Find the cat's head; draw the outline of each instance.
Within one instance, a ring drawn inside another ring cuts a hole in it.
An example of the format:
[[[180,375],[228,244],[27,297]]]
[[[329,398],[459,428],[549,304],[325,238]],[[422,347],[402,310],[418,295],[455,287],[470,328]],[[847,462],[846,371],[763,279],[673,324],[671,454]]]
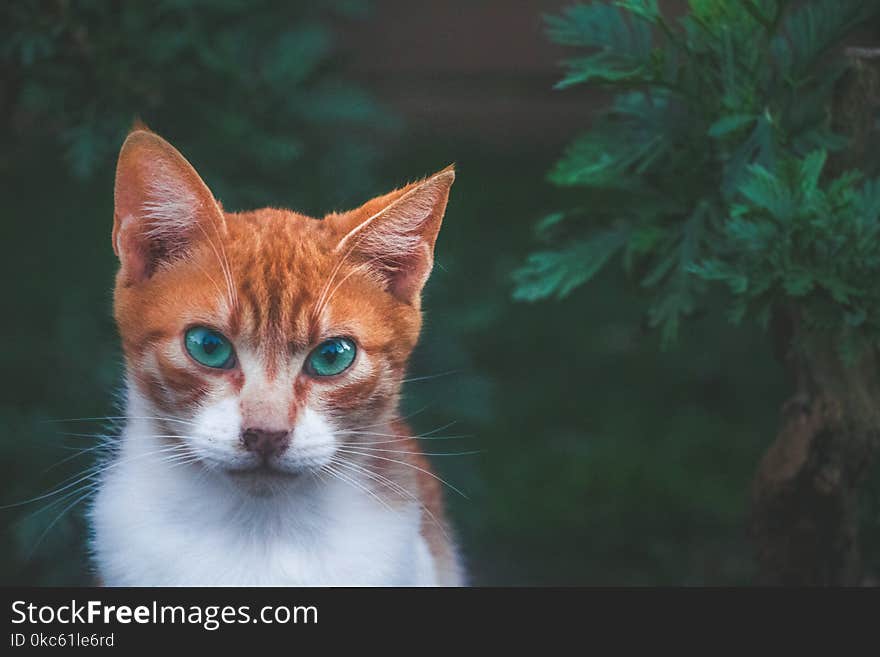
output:
[[[122,340],[129,379],[150,415],[161,418],[161,431],[177,437],[207,467],[233,478],[283,477],[318,468],[330,461],[340,444],[354,436],[381,433],[394,412],[405,367],[420,331],[420,294],[432,267],[433,250],[454,176],[452,167],[368,202],[360,208],[315,219],[289,210],[267,209],[237,213],[226,213],[190,164],[171,145],[151,131],[138,129],[130,133],[121,150],[116,174],[113,246],[121,264],[116,280],[115,314]]]

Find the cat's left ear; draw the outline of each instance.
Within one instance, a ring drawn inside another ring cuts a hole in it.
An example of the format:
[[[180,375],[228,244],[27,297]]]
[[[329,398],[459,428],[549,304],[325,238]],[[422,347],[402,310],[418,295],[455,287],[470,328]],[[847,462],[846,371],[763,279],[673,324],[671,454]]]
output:
[[[211,241],[225,231],[225,219],[218,203],[193,167],[172,145],[151,131],[137,127],[128,136],[121,149],[116,170],[113,247],[120,260],[123,274],[129,284],[146,280],[163,266],[185,256],[196,243],[204,239]]]
[[[335,248],[340,257],[354,256],[376,273],[388,291],[403,302],[418,306],[422,289],[432,269],[434,247],[445,211],[451,186],[456,176],[452,165],[428,178],[372,200],[357,210],[332,218],[342,236]]]

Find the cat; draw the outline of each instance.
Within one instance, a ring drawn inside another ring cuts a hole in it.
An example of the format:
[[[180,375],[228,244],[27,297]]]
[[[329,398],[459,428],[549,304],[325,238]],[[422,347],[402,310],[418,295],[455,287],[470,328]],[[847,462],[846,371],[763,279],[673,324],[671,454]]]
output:
[[[451,586],[464,584],[463,568],[444,513],[440,483],[397,411],[407,361],[419,337],[421,292],[433,265],[433,251],[455,175],[453,167],[374,199],[352,211],[328,214],[321,220],[279,208],[226,213],[193,167],[172,145],[144,126],[135,126],[121,148],[116,171],[113,247],[120,263],[115,283],[114,310],[125,358],[126,419],[115,453],[105,468],[90,510],[91,550],[99,581],[108,586],[251,585]]]

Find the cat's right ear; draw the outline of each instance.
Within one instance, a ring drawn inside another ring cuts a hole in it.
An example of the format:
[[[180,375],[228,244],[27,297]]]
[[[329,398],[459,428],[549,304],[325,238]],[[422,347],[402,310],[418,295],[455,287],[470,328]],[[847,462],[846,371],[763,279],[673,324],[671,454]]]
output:
[[[185,256],[194,243],[200,239],[213,240],[225,231],[225,222],[222,210],[206,185],[186,159],[164,139],[146,129],[136,129],[128,135],[121,149],[116,170],[113,247],[121,263],[123,276],[129,285],[147,279],[162,266]]]

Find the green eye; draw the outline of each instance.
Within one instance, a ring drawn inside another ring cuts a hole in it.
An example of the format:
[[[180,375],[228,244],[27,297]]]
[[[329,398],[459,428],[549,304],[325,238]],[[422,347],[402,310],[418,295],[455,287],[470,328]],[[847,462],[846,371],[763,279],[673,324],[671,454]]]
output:
[[[185,347],[190,356],[199,363],[208,367],[222,369],[230,369],[234,362],[234,352],[231,344],[223,335],[211,329],[204,327],[193,327],[185,333]]]
[[[354,342],[346,338],[332,338],[323,342],[314,349],[307,359],[307,369],[310,374],[317,376],[330,376],[338,374],[349,368],[355,359],[356,349]]]

